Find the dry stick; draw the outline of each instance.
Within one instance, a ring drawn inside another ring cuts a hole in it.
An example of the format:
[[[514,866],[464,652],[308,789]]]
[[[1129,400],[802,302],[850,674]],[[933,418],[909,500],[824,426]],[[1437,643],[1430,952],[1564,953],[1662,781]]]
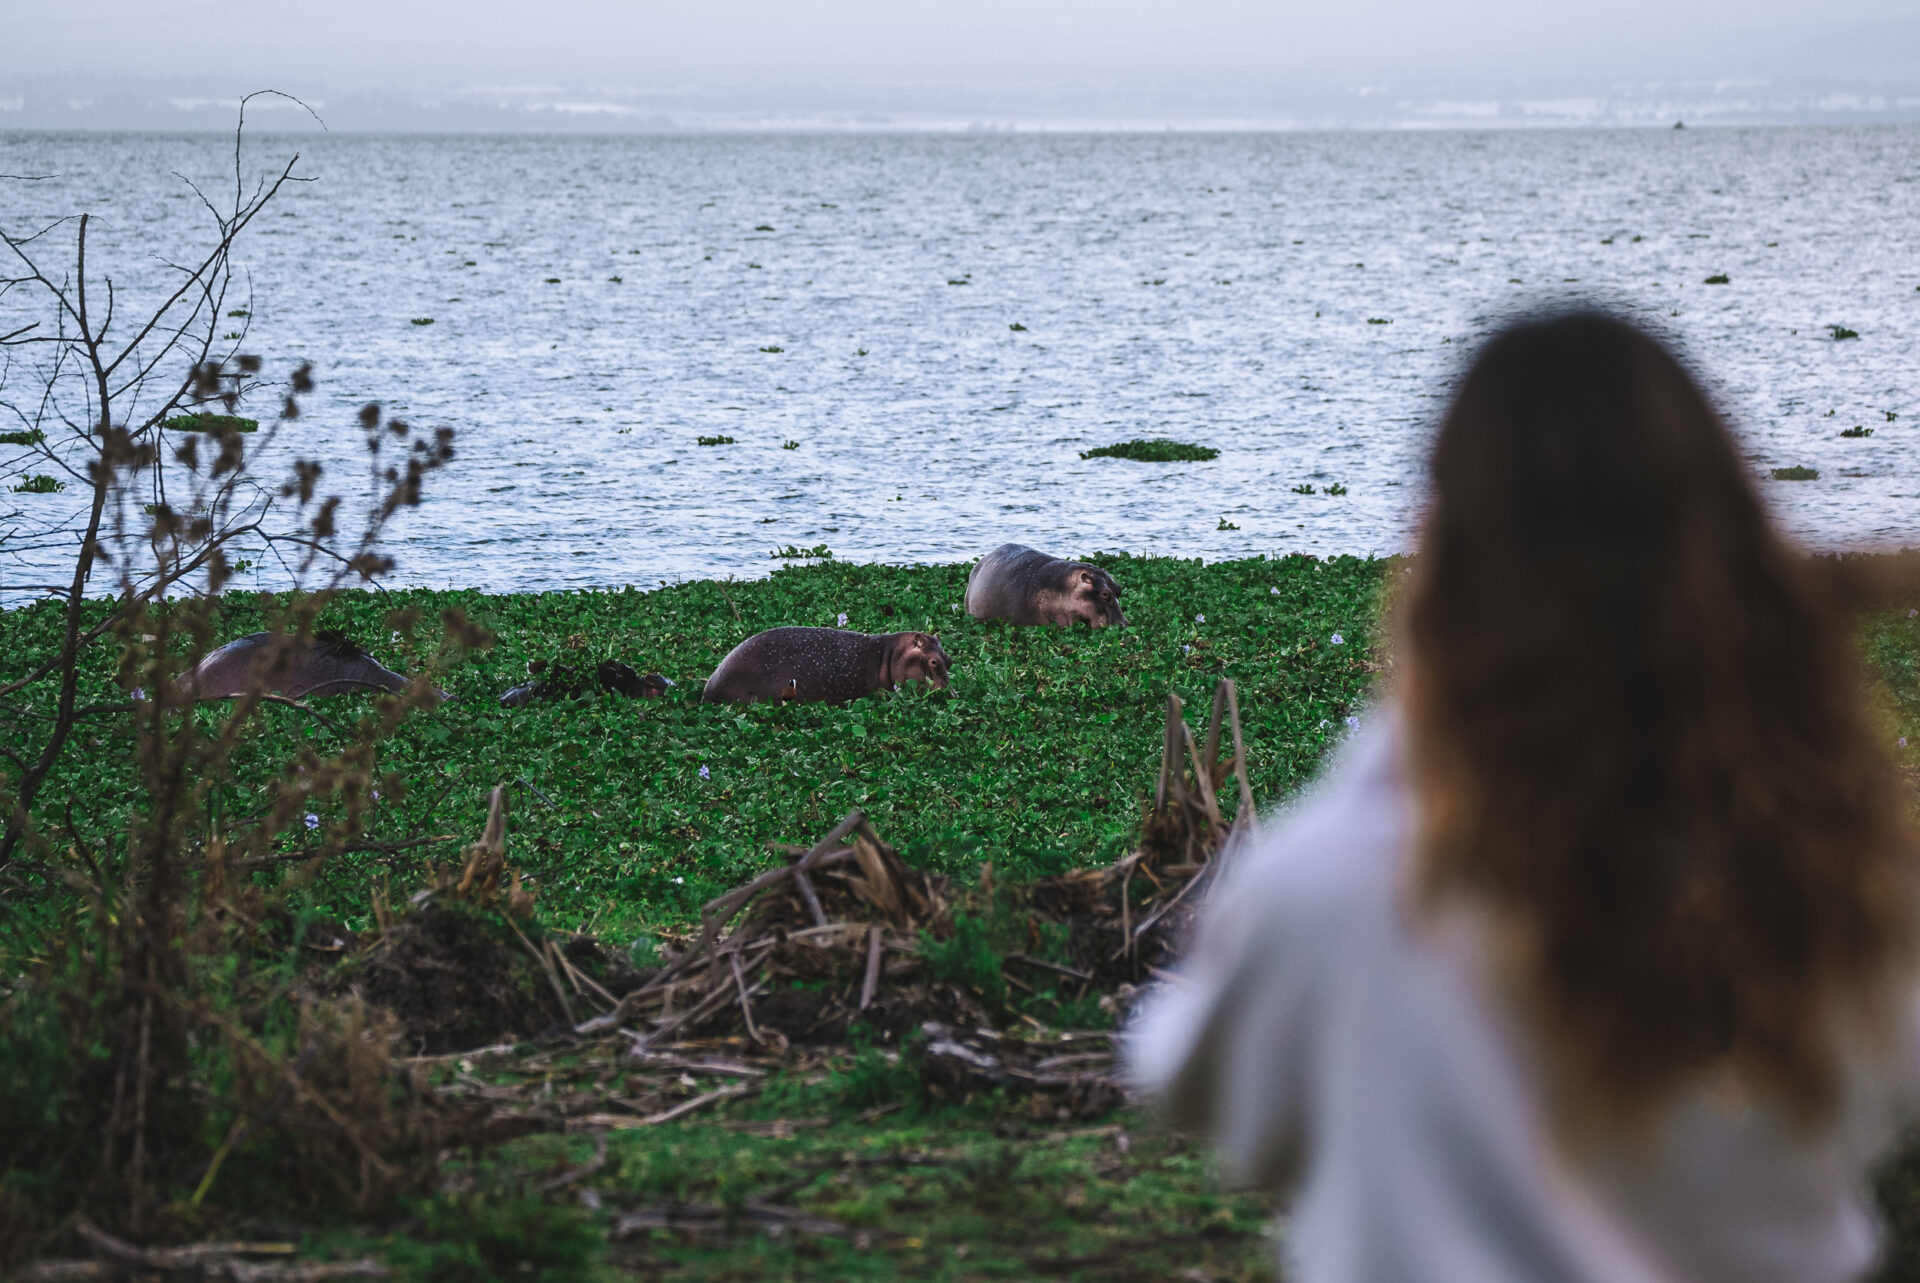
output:
[[[1208,771],[1201,761],[1199,753],[1190,729],[1182,721],[1181,730],[1187,751],[1194,759],[1196,780],[1201,802],[1209,818],[1213,832],[1218,833],[1224,827],[1211,784]]]
[[[810,879],[803,870],[796,868],[792,875],[796,886],[815,926],[826,926],[829,922]]]
[[[1171,897],[1158,907],[1136,927],[1131,930],[1130,941],[1144,935],[1150,928],[1170,911],[1191,891],[1200,884],[1208,880],[1217,866],[1217,862],[1209,861],[1201,871],[1191,878]]]
[[[641,1036],[636,1046],[650,1047],[654,1041],[692,1022],[703,1018],[724,1005],[730,993],[724,988],[715,988],[706,997],[665,1024]],[[745,995],[749,999],[767,986],[764,980],[756,983]]]
[[[1018,953],[1005,954],[1005,961],[1018,963],[1069,977],[1084,983],[1092,983],[1096,978],[1091,973],[1072,967]]]
[[[874,999],[881,973],[881,965],[884,947],[884,927],[877,923],[870,927],[868,953],[859,1004],[859,1010],[866,1010]]]
[[[539,964],[546,974],[568,1024],[573,1025],[575,1021],[563,987],[557,974],[551,964],[520,930],[510,917],[503,915],[503,919],[521,942],[530,956]]]
[[[745,1084],[731,1084],[688,1100],[661,1112],[636,1119],[621,1115],[607,1114],[587,1115],[577,1121],[584,1126],[600,1126],[621,1129],[629,1129],[660,1124],[682,1117],[715,1102],[744,1094],[750,1090]]]
[[[1246,769],[1246,755],[1243,743],[1236,687],[1232,679],[1223,679],[1226,690],[1233,747],[1235,755],[1235,767],[1242,813],[1251,832],[1257,835],[1259,826],[1257,814]]]
[[[1218,751],[1226,689],[1230,684],[1230,679],[1223,679],[1217,685],[1213,696],[1204,756],[1200,764],[1210,785],[1218,759]]]
[[[718,932],[734,914],[762,890],[797,871],[804,872],[811,868],[851,831],[863,817],[858,810],[853,810],[798,861],[763,874],[748,883],[709,902],[701,911],[703,925],[701,937],[673,969],[678,972],[707,952]]]
[[[1161,767],[1155,797],[1155,809],[1159,811],[1166,803],[1170,779],[1177,753],[1178,738],[1177,725],[1183,725],[1182,702],[1176,694],[1169,694],[1163,738],[1163,751]]]
[[[763,1041],[754,1020],[740,962],[738,950],[731,950],[728,954],[732,977],[747,1031],[751,1039],[757,1043]]]

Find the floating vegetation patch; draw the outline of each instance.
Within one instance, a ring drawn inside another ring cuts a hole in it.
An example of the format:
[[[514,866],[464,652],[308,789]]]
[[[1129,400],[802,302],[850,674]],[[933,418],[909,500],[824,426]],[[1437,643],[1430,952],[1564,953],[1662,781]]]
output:
[[[1028,328],[1023,324],[1018,322],[1010,323],[1009,330],[1015,332],[1026,332]]]
[[[241,416],[218,414],[184,414],[167,419],[163,425],[166,430],[218,433],[229,431],[248,433],[256,431],[259,426],[258,420]]]
[[[434,324],[434,318],[428,317],[422,318],[411,318],[410,323],[415,326],[429,326]]]
[[[971,284],[970,277],[970,272],[958,278],[948,278],[947,283],[950,286],[965,286]]]
[[[1217,457],[1220,452],[1214,448],[1164,439],[1138,439],[1081,452],[1079,457],[1083,459],[1106,457],[1153,463],[1209,461]]]
[[[1390,318],[1373,317],[1368,317],[1365,324],[1383,326],[1392,324]]]
[[[1340,483],[1334,483],[1326,487],[1325,494],[1332,496],[1345,496],[1348,492],[1347,487]]]
[[[1860,338],[1858,332],[1845,326],[1835,324],[1827,327],[1833,340],[1838,341]]]
[[[1884,412],[1886,422],[1896,422],[1899,416],[1896,412],[1889,410]]]
[[[562,283],[562,278],[545,278],[544,283],[551,284],[557,284]]]
[[[16,445],[29,446],[42,444],[46,438],[43,430],[36,428],[32,429],[0,433],[0,445]]]
[[[250,317],[250,310],[242,308],[229,310],[225,315],[230,318],[246,318]]]
[[[718,435],[714,436],[698,436],[696,440],[697,446],[719,446],[735,444],[735,439],[727,435]]]
[[[1729,276],[1723,273],[1719,273],[1707,276],[1703,283],[1709,285],[1725,285],[1730,284],[1730,280]]]
[[[754,230],[758,232],[771,232],[776,230],[773,225],[763,224],[755,226]]]
[[[1309,483],[1302,483],[1292,487],[1292,492],[1296,494],[1307,495],[1311,495],[1315,493],[1315,487]]]
[[[1857,425],[1839,432],[1840,437],[1850,439],[1860,439],[1873,437],[1874,429]]]
[[[1815,469],[1799,465],[1773,468],[1769,472],[1774,481],[1803,481],[1818,480],[1820,473]]]
[[[623,278],[619,275],[615,274],[608,278],[609,283],[614,283],[618,284],[623,283]]]
[[[802,548],[792,545],[772,550],[769,554],[770,558],[776,559],[793,560],[811,559],[830,560],[835,555],[826,544],[819,544],[809,548]]]
[[[789,439],[782,443],[781,448],[784,450],[797,450],[801,444],[797,440]]]
[[[1224,531],[1236,531],[1241,528],[1236,524],[1232,523],[1221,517],[1215,530]]]
[[[784,351],[783,347],[777,345],[761,346],[758,350],[763,353],[778,354]]]
[[[28,477],[21,483],[12,487],[11,490],[16,493],[45,494],[61,492],[66,488],[64,482],[47,475],[33,475]]]

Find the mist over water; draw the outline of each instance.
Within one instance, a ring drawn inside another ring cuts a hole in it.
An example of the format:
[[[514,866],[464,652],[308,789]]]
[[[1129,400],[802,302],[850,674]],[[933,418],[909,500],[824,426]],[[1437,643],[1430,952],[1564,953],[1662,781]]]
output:
[[[247,171],[298,149],[308,182],[284,193],[241,244],[253,297],[231,332],[277,376],[310,359],[321,387],[259,472],[276,480],[292,452],[320,456],[352,497],[367,492],[354,410],[373,399],[420,428],[455,427],[460,455],[398,529],[396,582],[530,591],[769,572],[775,547],[827,545],[842,559],[900,562],[965,560],[1009,539],[1063,553],[1117,550],[1204,557],[1406,550],[1417,515],[1423,440],[1471,343],[1514,310],[1565,299],[1594,299],[1639,318],[1680,342],[1727,409],[1757,476],[1794,463],[1819,469],[1819,481],[1764,484],[1785,527],[1819,548],[1919,543],[1920,488],[1920,126],[1458,134],[581,136],[249,138]],[[96,212],[89,263],[114,274],[124,315],[167,284],[167,266],[207,238],[207,213],[176,173],[231,193],[231,137],[0,134],[0,172],[60,176],[0,186],[0,224],[13,233],[80,209]],[[1077,457],[1092,446],[1159,435],[1219,448],[1213,463],[1156,465]],[[78,501],[77,497],[4,494],[0,512],[54,513]],[[0,333],[17,325],[18,297],[0,299]],[[278,582],[263,564],[241,586]]]

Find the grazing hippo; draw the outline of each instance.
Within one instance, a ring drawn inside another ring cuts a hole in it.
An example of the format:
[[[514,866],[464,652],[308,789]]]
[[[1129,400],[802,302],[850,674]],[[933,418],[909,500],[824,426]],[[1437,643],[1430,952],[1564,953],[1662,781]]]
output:
[[[291,698],[322,697],[362,690],[399,691],[406,689],[408,679],[382,666],[366,650],[337,631],[316,632],[308,642],[288,636],[275,648],[273,633],[263,632],[246,635],[209,652],[181,682],[183,693],[195,700],[239,697],[256,690],[276,692]]]
[[[1052,625],[1064,627],[1080,621],[1094,627],[1127,625],[1118,601],[1121,590],[1107,572],[1093,565],[1054,558],[1031,548],[1008,543],[983,556],[970,574],[965,599],[967,614],[980,619],[1005,619],[1016,625]]]
[[[539,665],[543,670],[531,680],[508,690],[500,698],[501,706],[520,707],[538,700],[552,700],[582,697],[595,682],[601,688],[632,698],[656,698],[676,684],[659,673],[638,674],[636,670],[623,663],[610,660],[601,662],[591,679],[569,669]]]
[[[752,636],[729,652],[705,684],[703,699],[708,702],[752,702],[760,700],[794,700],[808,702],[844,702],[909,681],[927,681],[942,689],[947,685],[950,660],[935,636],[920,631],[872,635],[831,628],[779,627]]]

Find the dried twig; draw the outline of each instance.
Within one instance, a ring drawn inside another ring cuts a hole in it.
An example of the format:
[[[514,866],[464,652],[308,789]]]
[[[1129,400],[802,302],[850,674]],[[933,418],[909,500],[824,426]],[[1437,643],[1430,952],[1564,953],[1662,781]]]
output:
[[[884,946],[884,929],[882,924],[876,923],[870,927],[867,960],[858,1006],[859,1010],[865,1011],[874,999],[880,977]]]

